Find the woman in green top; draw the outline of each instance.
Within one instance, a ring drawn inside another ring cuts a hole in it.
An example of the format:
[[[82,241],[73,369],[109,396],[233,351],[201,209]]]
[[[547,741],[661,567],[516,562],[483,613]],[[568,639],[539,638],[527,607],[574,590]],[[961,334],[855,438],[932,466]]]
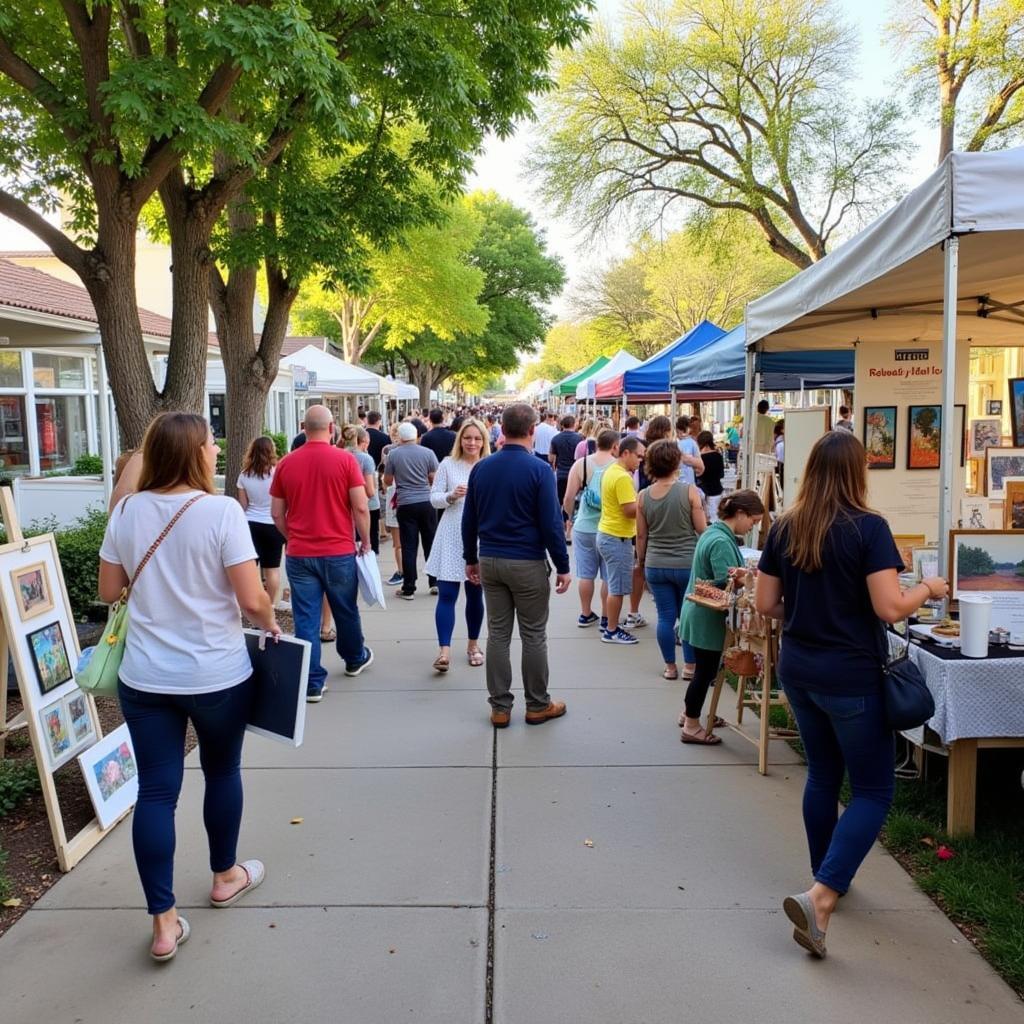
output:
[[[719,743],[720,738],[706,731],[700,724],[701,712],[708,690],[718,673],[725,640],[725,613],[686,600],[682,613],[680,629],[681,639],[693,648],[696,666],[693,678],[686,691],[681,740],[685,743],[712,745]],[[695,549],[687,592],[692,593],[697,581],[709,581],[720,587],[725,587],[730,569],[742,567],[744,563],[737,540],[749,532],[765,511],[761,499],[752,490],[740,490],[722,499],[718,509],[719,519],[700,536]]]

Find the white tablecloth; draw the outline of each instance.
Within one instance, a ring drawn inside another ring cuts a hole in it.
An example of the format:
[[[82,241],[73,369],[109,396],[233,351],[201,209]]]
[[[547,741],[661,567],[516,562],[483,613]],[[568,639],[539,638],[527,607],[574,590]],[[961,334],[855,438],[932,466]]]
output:
[[[929,653],[916,644],[911,644],[910,657],[922,672],[935,701],[936,713],[928,724],[946,744],[964,738],[1005,737],[1024,737],[1024,658],[945,660]],[[902,640],[890,634],[890,646],[894,653],[903,647]]]

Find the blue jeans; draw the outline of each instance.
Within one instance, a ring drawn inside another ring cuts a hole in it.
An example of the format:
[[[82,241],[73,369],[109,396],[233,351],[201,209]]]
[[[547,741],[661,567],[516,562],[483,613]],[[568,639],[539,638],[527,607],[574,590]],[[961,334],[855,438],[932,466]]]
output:
[[[456,619],[456,606],[461,583],[449,581],[439,580],[437,584],[439,591],[438,601],[435,608],[435,622],[440,647],[450,647]],[[472,584],[467,580],[464,584],[466,599],[466,621],[469,641],[479,639],[484,614],[483,591],[482,586]]]
[[[856,696],[831,695],[786,685],[782,682],[793,711],[808,759],[808,775],[803,798],[803,813],[813,875],[817,881],[843,894],[847,891],[856,872],[881,831],[894,795],[894,738],[886,719],[882,695]],[[841,817],[838,813],[838,801],[845,770],[849,774],[852,798]]]
[[[367,657],[357,603],[358,585],[354,555],[319,557],[295,557],[288,555],[285,561],[291,593],[292,609],[296,636],[312,644],[308,684],[308,692],[315,693],[322,691],[327,671],[322,667],[320,632],[322,600],[326,596],[333,615],[337,636],[337,649],[348,669],[357,668]]]
[[[173,862],[175,847],[175,810],[183,779],[185,735],[189,719],[195,727],[205,785],[203,816],[209,844],[211,872],[223,872],[234,866],[242,811],[241,751],[252,695],[252,678],[235,686],[206,694],[168,694],[143,692],[119,682],[120,703],[132,739],[139,780],[139,793],[132,824],[134,854],[150,914],[160,914],[174,907]]]
[[[665,664],[676,663],[675,643],[680,615],[683,607],[684,597],[690,574],[690,569],[646,567],[645,577],[655,603],[658,617],[656,637]],[[685,664],[694,664],[695,658],[692,647],[684,641],[683,645],[683,659]]]

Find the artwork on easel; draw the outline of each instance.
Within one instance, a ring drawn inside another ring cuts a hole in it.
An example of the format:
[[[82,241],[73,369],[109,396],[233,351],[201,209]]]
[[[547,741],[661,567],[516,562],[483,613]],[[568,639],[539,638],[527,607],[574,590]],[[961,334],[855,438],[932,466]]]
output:
[[[10,489],[0,487],[0,513],[9,543],[0,544],[0,613],[4,623],[0,635],[0,719],[6,732],[13,726],[25,725],[32,743],[58,863],[62,871],[69,871],[106,833],[96,818],[71,837],[66,833],[54,771],[94,746],[102,733],[93,697],[76,686],[73,667],[78,657],[77,635],[53,533],[25,539],[21,532]],[[8,655],[14,664],[23,710],[10,721],[7,717],[7,675]]]

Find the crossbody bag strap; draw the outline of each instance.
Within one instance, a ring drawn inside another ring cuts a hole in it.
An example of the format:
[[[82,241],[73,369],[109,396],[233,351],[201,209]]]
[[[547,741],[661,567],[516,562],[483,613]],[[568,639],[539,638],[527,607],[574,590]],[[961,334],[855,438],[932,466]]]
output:
[[[206,495],[200,494],[192,497],[183,505],[171,519],[146,553],[138,565],[123,595],[122,600],[127,600],[141,572],[161,544],[185,512],[194,504]]]

